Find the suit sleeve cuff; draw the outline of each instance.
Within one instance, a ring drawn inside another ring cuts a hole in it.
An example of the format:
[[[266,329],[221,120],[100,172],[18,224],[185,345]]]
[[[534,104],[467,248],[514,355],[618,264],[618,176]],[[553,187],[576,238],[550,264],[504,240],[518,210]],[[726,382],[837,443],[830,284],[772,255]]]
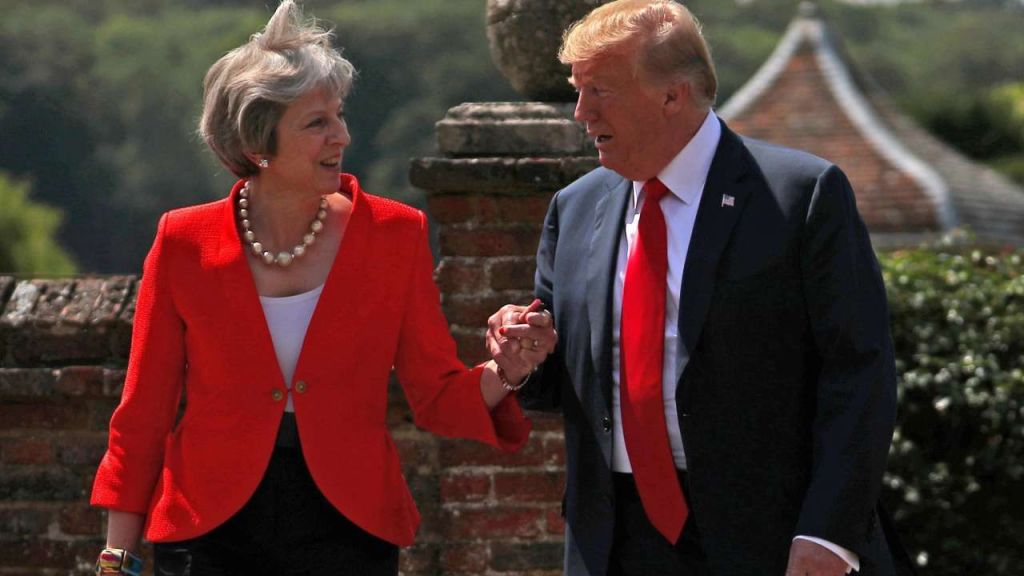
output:
[[[852,571],[859,571],[860,567],[858,556],[849,550],[831,542],[820,538],[808,536],[798,535],[793,540],[801,539],[809,541],[819,545],[827,549],[838,556],[847,563],[848,567],[845,574],[848,574]]]

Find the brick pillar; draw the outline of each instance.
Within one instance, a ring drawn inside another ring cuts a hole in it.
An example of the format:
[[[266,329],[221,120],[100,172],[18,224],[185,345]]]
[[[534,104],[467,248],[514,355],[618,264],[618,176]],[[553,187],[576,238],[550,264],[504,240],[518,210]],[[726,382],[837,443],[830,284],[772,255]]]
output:
[[[437,125],[439,148],[444,157],[413,160],[410,181],[427,194],[429,209],[439,232],[440,260],[436,275],[445,311],[464,361],[471,364],[488,358],[482,339],[487,317],[505,303],[527,304],[532,298],[535,250],[551,194],[598,165],[593,148],[581,127],[573,121],[571,104],[511,103],[481,103],[456,106]],[[441,440],[438,447],[438,516],[426,517],[419,538],[427,547],[432,542],[443,542],[434,570],[447,575],[561,575],[564,525],[559,512],[564,483],[564,448],[560,416],[530,413],[535,426],[530,442],[519,454],[503,455],[486,446],[458,440]]]

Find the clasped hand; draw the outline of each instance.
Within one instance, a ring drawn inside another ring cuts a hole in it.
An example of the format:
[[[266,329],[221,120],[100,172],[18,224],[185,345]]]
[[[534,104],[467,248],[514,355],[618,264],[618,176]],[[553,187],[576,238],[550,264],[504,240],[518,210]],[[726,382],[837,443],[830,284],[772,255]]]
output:
[[[488,319],[488,328],[485,339],[488,349],[494,360],[503,371],[510,382],[518,383],[532,372],[555,348],[558,339],[551,314],[543,308],[540,300],[534,300],[529,306],[505,305]]]

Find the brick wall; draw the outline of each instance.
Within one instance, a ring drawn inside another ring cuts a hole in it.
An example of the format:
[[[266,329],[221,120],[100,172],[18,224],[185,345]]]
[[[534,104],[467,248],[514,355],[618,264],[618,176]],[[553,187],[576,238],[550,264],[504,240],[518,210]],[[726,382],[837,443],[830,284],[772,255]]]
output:
[[[103,541],[105,514],[87,504],[96,467],[107,445],[106,428],[123,386],[130,335],[136,277],[115,277],[26,281],[0,276],[0,575],[88,574]],[[400,388],[393,383],[388,420],[401,454],[405,473],[424,518],[416,546],[402,552],[403,574],[544,575],[560,573],[562,523],[558,512],[562,487],[562,441],[559,418],[535,414],[535,431],[529,444],[518,454],[504,455],[486,445],[434,437],[415,428]],[[483,267],[500,284],[510,282],[500,265]],[[486,316],[465,316],[464,331]]]
[[[0,574],[86,574],[102,543],[103,513],[88,506],[88,496],[96,466],[105,449],[107,423],[120,395],[130,337],[134,278],[123,276],[96,278],[16,281],[9,277],[0,277]]]

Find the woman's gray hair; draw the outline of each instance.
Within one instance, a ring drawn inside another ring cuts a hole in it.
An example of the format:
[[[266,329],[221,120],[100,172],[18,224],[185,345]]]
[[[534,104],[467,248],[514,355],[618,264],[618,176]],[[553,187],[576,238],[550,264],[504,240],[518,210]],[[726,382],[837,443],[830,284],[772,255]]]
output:
[[[262,32],[252,35],[249,41],[220,58],[208,71],[205,78],[203,111],[199,126],[199,134],[225,167],[241,179],[258,173],[258,168],[245,154],[276,154],[275,129],[287,106],[311,90],[322,88],[345,99],[355,77],[355,68],[332,47],[332,32],[322,28],[313,20],[304,20],[300,7],[292,0],[283,0]]]

